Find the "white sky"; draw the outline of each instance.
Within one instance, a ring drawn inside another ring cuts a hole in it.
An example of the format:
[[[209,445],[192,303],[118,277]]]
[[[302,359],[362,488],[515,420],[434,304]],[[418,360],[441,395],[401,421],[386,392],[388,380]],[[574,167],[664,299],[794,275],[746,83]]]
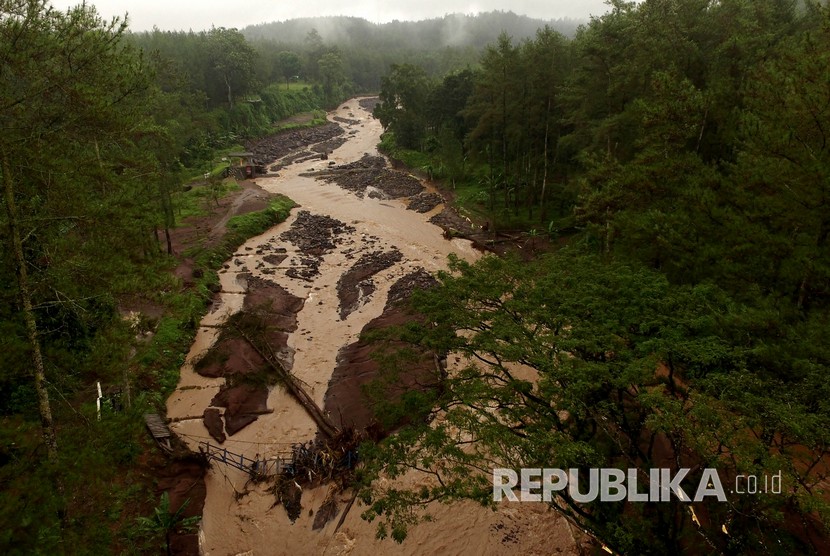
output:
[[[88,0],[105,19],[129,13],[130,28],[134,31],[150,30],[155,26],[163,30],[205,30],[211,27],[242,28],[248,25],[304,17],[343,15],[360,17],[379,23],[394,20],[418,20],[439,17],[452,13],[470,14],[495,10],[512,11],[518,14],[544,19],[570,18],[587,20],[590,15],[600,15],[608,9],[603,0],[411,0],[405,2],[388,0],[191,0]],[[79,4],[82,0],[52,0],[52,6],[61,10]]]

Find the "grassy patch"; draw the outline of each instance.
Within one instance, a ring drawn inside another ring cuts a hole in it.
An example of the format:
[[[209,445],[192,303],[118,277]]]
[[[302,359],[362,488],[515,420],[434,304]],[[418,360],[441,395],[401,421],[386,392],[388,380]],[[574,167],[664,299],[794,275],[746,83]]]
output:
[[[274,132],[279,132],[314,127],[327,123],[326,112],[322,110],[314,110],[314,111],[302,113],[285,120],[278,122],[274,124]]]
[[[303,91],[311,88],[312,84],[307,82],[301,81],[296,81],[294,82],[290,82],[288,86],[288,90],[295,91]]]
[[[232,177],[222,180],[215,179],[204,185],[196,186],[187,191],[178,192],[173,195],[174,214],[177,227],[187,218],[194,216],[204,216],[208,214],[208,207],[210,203],[215,203],[227,194],[242,189]]]
[[[395,152],[395,157],[409,167],[423,172],[432,177],[438,164],[428,154],[419,151],[404,149],[400,149]]]
[[[303,92],[301,91],[310,90],[313,86],[313,84],[307,82],[301,81],[290,81],[287,85],[284,79],[280,82],[276,82],[271,85],[275,87],[280,91]]]
[[[425,152],[402,148],[396,144],[394,133],[387,132],[382,135],[380,144],[378,146],[379,150],[392,158],[397,160],[414,170],[419,170],[429,174],[435,170],[438,166],[438,161]]]
[[[285,220],[288,216],[292,208],[297,206],[292,200],[285,196],[279,195],[270,201],[268,207],[261,211],[235,216],[229,219],[227,226],[231,235],[246,237],[251,237],[262,233],[274,225]]]
[[[204,181],[206,172],[208,175],[208,179],[220,177],[224,171],[230,165],[226,158],[229,153],[245,151],[245,147],[240,144],[234,144],[227,147],[217,150],[214,154],[212,162],[206,162],[203,169],[192,168],[187,170],[189,178],[185,180],[185,183]]]
[[[273,226],[285,220],[296,203],[287,197],[278,195],[270,200],[268,207],[264,210],[231,217],[227,224],[227,232],[222,242],[217,246],[208,248],[202,247],[196,247],[187,252],[186,255],[193,258],[198,266],[206,270],[205,277],[198,283],[217,278],[209,276],[213,269],[218,269],[227,259],[231,257],[236,248],[249,238],[263,233]]]

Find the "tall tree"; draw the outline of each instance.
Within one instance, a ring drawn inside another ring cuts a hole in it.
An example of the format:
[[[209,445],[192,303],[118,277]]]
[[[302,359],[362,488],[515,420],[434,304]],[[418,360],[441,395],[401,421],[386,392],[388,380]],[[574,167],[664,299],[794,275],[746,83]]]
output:
[[[47,388],[43,320],[69,336],[80,333],[76,325],[98,312],[86,310],[92,299],[106,291],[114,247],[136,244],[133,218],[142,219],[141,211],[120,211],[134,201],[138,190],[127,172],[119,184],[112,179],[128,159],[132,136],[140,132],[141,111],[140,96],[148,89],[143,62],[123,41],[126,25],[117,19],[105,24],[91,6],[83,5],[58,13],[41,0],[3,0],[0,4],[0,119],[4,132],[0,138],[0,157],[4,196],[4,224],[10,232],[3,236],[2,248],[15,262],[17,287],[45,440],[50,459],[58,453]]]
[[[287,90],[291,80],[299,75],[302,65],[300,57],[295,52],[289,51],[280,51],[277,57],[279,68],[279,75],[285,79]]]
[[[571,127],[571,132],[563,139],[570,156],[579,157],[587,150],[602,151],[607,155],[624,156],[631,142],[631,130],[626,117],[625,108],[639,93],[637,80],[640,72],[628,72],[623,66],[633,50],[634,3],[612,0],[610,11],[600,18],[593,18],[587,26],[580,29],[573,42],[575,64],[563,97],[567,113],[566,120]]]
[[[825,307],[830,289],[830,162],[830,42],[830,12],[826,8],[817,14],[818,28],[785,41],[780,46],[780,54],[772,57],[753,72],[740,131],[742,138],[730,181],[729,200],[743,217],[731,236],[735,240],[730,258],[735,258],[736,251],[745,252],[752,241],[755,264],[742,270],[752,274],[769,289],[787,297],[805,310],[812,306]],[[753,232],[763,240],[752,239],[748,232]]]
[[[324,97],[326,105],[332,106],[337,104],[341,98],[342,88],[345,82],[345,77],[342,59],[338,50],[332,50],[322,55],[318,61],[318,64]]]
[[[379,97],[381,102],[375,109],[375,115],[385,128],[395,133],[396,141],[402,146],[408,148],[420,148],[427,127],[426,104],[431,88],[431,83],[422,67],[409,64],[392,65],[388,75],[383,78]]]
[[[829,390],[817,378],[828,369],[825,347],[809,347],[812,368],[797,358],[787,360],[812,371],[809,380],[792,382],[785,394],[782,381],[767,377],[755,353],[764,347],[735,341],[749,333],[748,322],[760,316],[712,285],[675,286],[660,273],[633,262],[608,261],[567,248],[527,264],[488,256],[472,265],[453,258],[437,289],[416,293],[415,304],[427,325],[409,325],[400,336],[439,353],[452,353],[462,364],[436,378],[442,386],[428,396],[418,392],[402,401],[410,415],[419,415],[405,430],[374,447],[362,449],[366,517],[379,518],[398,541],[405,536],[406,526],[423,515],[412,510],[437,500],[475,499],[488,506],[493,503],[492,468],[549,468],[579,471],[567,488],[553,491],[550,505],[619,554],[657,554],[704,551],[753,554],[775,545],[784,553],[810,553],[810,541],[801,538],[801,520],[815,527],[811,512],[817,511],[825,520],[830,513],[816,489],[825,476],[818,463],[826,456],[830,415],[812,405]],[[639,494],[658,488],[651,469],[690,470],[682,486],[688,496],[636,501],[625,495],[615,501],[578,496],[599,489],[598,478],[587,479],[590,468],[636,469]],[[770,477],[781,472],[781,491],[748,496],[727,492],[739,473]],[[393,479],[410,471],[425,473],[416,489],[401,488],[394,480],[369,486],[369,480],[382,476]],[[696,500],[706,468],[717,469],[723,497],[711,491]],[[376,414],[401,414],[389,408],[397,403],[378,398]]]
[[[512,38],[502,32],[495,45],[488,46],[483,55],[481,62],[481,72],[468,108],[468,115],[475,119],[477,125],[471,132],[470,137],[474,144],[479,144],[479,151],[486,153],[493,171],[500,172],[502,179],[507,179],[512,143],[521,125],[520,111],[518,102],[522,98],[520,85],[523,80],[523,72],[520,66],[517,48],[512,43]]]
[[[529,162],[536,166],[534,174],[539,183],[539,202],[542,220],[546,220],[549,181],[559,160],[560,141],[564,128],[563,123],[562,96],[567,78],[571,69],[570,58],[564,37],[547,26],[538,31],[535,39],[526,43],[523,49],[523,55],[526,59],[524,66],[529,74],[529,85],[528,104],[524,110],[527,114],[528,128],[526,132],[528,136]]]
[[[242,94],[249,92],[256,82],[256,78],[253,73],[255,52],[238,30],[221,28],[212,28],[208,35],[208,46],[216,77],[224,84],[229,108],[233,107],[235,98]]]
[[[304,45],[306,50],[305,71],[308,78],[316,81],[320,79],[319,66],[319,60],[327,50],[322,38],[316,28],[312,28],[307,34],[304,40]]]
[[[639,117],[631,122],[639,131],[640,138],[633,145],[634,157],[626,163],[604,153],[588,162],[589,170],[583,178],[583,191],[578,203],[578,215],[595,226],[594,231],[601,238],[606,252],[616,248],[631,255],[636,253],[643,260],[667,273],[671,278],[695,281],[697,269],[705,272],[709,252],[697,248],[716,223],[711,217],[718,210],[714,194],[720,182],[719,174],[700,159],[696,147],[705,124],[706,96],[690,82],[675,74],[657,72],[653,74],[650,95],[636,99],[629,110]]]
[[[429,125],[437,140],[433,155],[439,155],[442,173],[454,184],[465,177],[467,153],[466,137],[470,130],[469,120],[463,114],[474,88],[475,74],[472,69],[467,69],[447,75],[442,82],[432,89],[428,97],[426,110],[430,121]]]

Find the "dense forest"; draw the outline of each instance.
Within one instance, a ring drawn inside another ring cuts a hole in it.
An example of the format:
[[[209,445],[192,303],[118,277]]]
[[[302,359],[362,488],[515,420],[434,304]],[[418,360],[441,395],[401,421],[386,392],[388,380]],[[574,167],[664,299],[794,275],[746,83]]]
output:
[[[388,71],[390,64],[411,63],[419,65],[431,76],[440,77],[456,69],[477,65],[480,51],[503,31],[518,40],[531,38],[540,27],[547,25],[567,36],[573,36],[580,22],[565,19],[545,21],[511,13],[495,11],[476,15],[452,14],[439,18],[414,22],[404,21],[376,24],[361,18],[349,17],[325,17],[298,19],[250,26],[240,30],[262,54],[263,67],[280,68],[279,59],[268,63],[282,52],[304,52],[320,50],[323,43],[334,46],[342,59],[345,74],[359,92],[377,92],[380,86],[380,78]]]
[[[169,233],[199,201],[185,184],[206,175],[213,196],[234,186],[217,179],[223,156],[297,112],[318,115],[356,92],[380,93],[376,115],[386,129],[382,149],[441,183],[463,214],[484,225],[494,244],[507,233],[524,248],[506,258],[486,257],[474,265],[453,259],[438,288],[416,294],[413,305],[425,318],[402,331],[405,340],[441,353],[465,354],[484,363],[441,376],[441,389],[408,393],[402,406],[378,399],[377,414],[419,416],[392,438],[362,448],[364,517],[380,520],[379,533],[402,541],[426,501],[470,498],[490,504],[492,467],[579,469],[584,493],[590,468],[638,469],[644,486],[652,468],[687,469],[690,485],[716,468],[728,493],[726,501],[583,502],[569,490],[556,491],[552,504],[613,554],[823,554],[828,548],[829,343],[830,317],[830,12],[825,3],[782,0],[611,0],[608,13],[577,28],[573,21],[541,22],[506,12],[377,25],[355,18],[325,18],[196,32],[130,32],[125,23],[103,21],[90,5],[55,12],[46,0],[0,0],[0,174],[3,183],[0,310],[0,553],[154,553],[175,522],[152,521],[170,509],[153,496],[152,448],[140,416],[163,407],[218,278],[214,271],[234,250],[231,243],[197,256],[204,277],[186,289],[174,275]],[[413,468],[429,469],[439,480],[431,491],[384,490],[371,480]],[[737,476],[781,477],[781,492],[739,496],[729,492]],[[95,419],[96,381],[119,392],[108,419]],[[131,323],[123,314],[147,301],[164,308],[156,322]]]
[[[552,503],[614,553],[820,554],[828,552],[826,479],[830,418],[828,329],[830,312],[830,10],[820,4],[773,0],[647,0],[637,4],[614,0],[608,13],[580,28],[572,40],[546,27],[530,40],[516,41],[505,33],[483,51],[479,65],[436,79],[416,64],[396,64],[383,80],[377,114],[387,131],[384,148],[450,184],[462,209],[486,221],[495,241],[503,231],[524,234],[527,251],[545,240],[554,249],[532,260],[487,258],[473,265],[456,259],[437,290],[420,294],[415,305],[432,325],[406,329],[404,338],[439,351],[466,354],[480,363],[446,377],[440,393],[413,395],[406,408],[433,417],[380,445],[366,478],[398,474],[411,467],[433,470],[438,481],[432,491],[365,491],[370,516],[383,516],[382,533],[404,538],[412,507],[429,500],[467,497],[490,501],[492,467],[579,469],[579,490],[557,490]],[[709,498],[691,505],[674,497],[669,502],[586,502],[578,493],[588,491],[590,468],[640,469],[641,486],[653,468],[688,469],[687,481],[695,486],[716,468],[728,494],[725,501]],[[773,477],[782,474],[781,494],[735,495],[738,477]],[[517,364],[533,370],[535,381],[516,371]]]

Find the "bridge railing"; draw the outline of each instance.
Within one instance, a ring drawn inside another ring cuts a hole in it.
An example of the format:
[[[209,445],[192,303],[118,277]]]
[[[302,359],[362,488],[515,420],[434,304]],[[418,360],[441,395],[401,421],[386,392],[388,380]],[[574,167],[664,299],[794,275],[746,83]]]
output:
[[[210,461],[215,461],[230,466],[247,473],[253,477],[260,477],[276,475],[292,471],[294,463],[292,451],[284,451],[275,456],[251,458],[231,451],[226,448],[213,445],[209,442],[199,442],[199,450]]]

